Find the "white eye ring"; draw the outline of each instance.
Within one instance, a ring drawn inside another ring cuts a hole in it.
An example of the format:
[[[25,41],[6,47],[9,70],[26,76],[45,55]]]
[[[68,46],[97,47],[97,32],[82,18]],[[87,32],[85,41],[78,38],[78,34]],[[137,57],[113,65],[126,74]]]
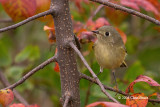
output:
[[[105,36],[110,36],[110,33],[109,32],[105,32]]]

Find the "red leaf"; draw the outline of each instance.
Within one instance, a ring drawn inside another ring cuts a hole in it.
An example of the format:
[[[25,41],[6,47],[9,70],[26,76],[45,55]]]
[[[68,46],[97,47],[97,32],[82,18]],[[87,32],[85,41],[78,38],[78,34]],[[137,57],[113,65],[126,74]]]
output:
[[[155,81],[149,77],[143,75],[139,75],[141,76],[138,76],[136,80],[135,80],[131,83],[130,84],[127,88],[126,90],[126,94],[127,93],[131,92],[134,93],[133,86],[135,83],[140,82],[145,82],[149,84],[151,86],[160,86],[160,84],[159,84]]]
[[[114,25],[119,26],[124,19],[128,16],[128,14],[122,11],[113,9],[114,8],[105,8],[105,12],[107,17]]]
[[[1,103],[4,107],[9,105],[13,100],[14,99],[14,95],[12,91],[13,90],[7,89],[5,90],[0,90],[0,105]]]
[[[95,30],[99,28],[100,27],[104,26],[105,25],[109,25],[109,23],[105,18],[101,17],[99,18],[94,22],[92,20],[88,20],[87,25],[87,27],[91,30]]]
[[[85,107],[94,107],[100,105],[104,107],[129,107],[129,106],[121,104],[110,102],[97,102],[90,104]]]
[[[36,10],[36,14],[46,11],[50,8],[50,6],[51,0],[36,0],[37,6]],[[47,25],[53,22],[53,19],[51,15],[49,15],[39,18],[38,19],[43,22],[46,22],[47,24]]]
[[[141,7],[145,9],[146,11],[150,11],[157,15],[159,14],[158,9],[148,0],[121,0],[120,3],[125,6],[133,8],[133,9],[140,10],[139,7]]]
[[[95,29],[97,29],[105,25],[109,25],[109,23],[105,18],[102,17],[98,18],[95,22]]]
[[[8,107],[40,107],[40,106],[36,104],[32,105],[25,106],[24,104],[19,103],[17,104],[13,104]]]
[[[93,42],[97,41],[96,40],[96,37],[94,37],[92,32],[86,31],[84,31],[84,33],[83,31],[79,37],[80,42],[83,43],[87,43],[92,41]]]
[[[18,104],[13,104],[8,107],[25,107],[25,105],[20,103]]]
[[[131,107],[146,107],[146,106],[148,102],[148,97],[143,94],[145,93],[138,93],[134,94],[129,97],[127,97],[126,101],[126,105],[129,105]]]
[[[54,71],[59,72],[60,72],[59,66],[57,62],[55,64]]]
[[[1,1],[3,7],[7,13],[12,19],[12,20],[17,21],[23,20],[29,17],[34,15],[36,10],[36,1],[34,0],[0,0],[0,3]]]

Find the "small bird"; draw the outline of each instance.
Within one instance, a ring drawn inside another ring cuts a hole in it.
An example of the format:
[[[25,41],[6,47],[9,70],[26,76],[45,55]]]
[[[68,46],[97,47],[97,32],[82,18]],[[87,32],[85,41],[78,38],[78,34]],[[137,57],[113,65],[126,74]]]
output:
[[[96,42],[94,43],[93,48],[95,55],[97,61],[100,66],[100,72],[96,75],[103,72],[103,68],[111,69],[112,70],[116,85],[116,89],[117,88],[117,84],[115,76],[115,69],[121,67],[127,67],[127,66],[124,60],[127,54],[125,46],[122,39],[120,35],[114,27],[110,26],[102,26],[104,27],[100,27],[98,30],[92,31],[97,38]]]

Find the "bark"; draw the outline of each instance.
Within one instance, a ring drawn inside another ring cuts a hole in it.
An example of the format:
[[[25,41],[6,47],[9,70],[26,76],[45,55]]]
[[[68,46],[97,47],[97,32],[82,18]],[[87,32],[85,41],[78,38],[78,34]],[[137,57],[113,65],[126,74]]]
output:
[[[70,96],[70,100],[67,105],[67,107],[80,107],[80,101],[79,86],[79,82],[80,78],[79,73],[77,69],[77,65],[74,51],[73,49],[69,47],[68,43],[71,41],[74,41],[74,37],[72,23],[69,7],[69,1],[67,0],[54,0],[52,1],[53,5],[51,3],[51,8],[54,7],[56,12],[56,15],[53,15],[55,30],[56,38],[56,42],[58,51],[57,56],[57,61],[59,65],[60,69],[61,88],[61,92],[62,96],[61,100],[63,106],[66,96]]]

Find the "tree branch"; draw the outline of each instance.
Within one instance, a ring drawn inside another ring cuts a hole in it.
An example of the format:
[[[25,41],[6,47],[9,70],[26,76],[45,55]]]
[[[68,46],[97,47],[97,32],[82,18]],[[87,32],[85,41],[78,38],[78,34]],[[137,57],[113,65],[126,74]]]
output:
[[[130,14],[132,14],[147,20],[158,25],[160,25],[160,21],[157,20],[147,15],[141,13],[132,9],[129,9],[125,7],[121,6],[120,5],[109,2],[106,0],[89,0],[91,1],[99,3],[107,6],[113,8],[117,10],[120,10],[126,12]]]
[[[17,99],[17,100],[27,106],[28,105],[29,105],[27,101],[15,90],[13,90],[14,94],[14,95]],[[1,70],[0,71],[0,79],[2,83],[5,87],[9,86],[10,84],[6,78],[5,77],[5,76]]]
[[[13,22],[12,19],[0,19],[0,23],[9,23]]]
[[[53,8],[51,9],[50,9],[46,11],[33,16],[26,19],[16,24],[3,28],[0,29],[0,33],[3,32],[13,29],[14,29],[27,23],[31,21],[41,17],[44,16],[49,15],[55,13],[55,9]]]
[[[126,93],[120,90],[119,90],[106,86],[107,85],[103,85],[105,89],[115,92],[116,92],[125,96],[129,96],[130,95]],[[97,81],[95,81],[95,79],[88,76],[80,72],[80,77],[84,79],[89,80],[89,81],[98,85]],[[160,103],[160,100],[156,99],[148,99],[149,102],[156,103]]]
[[[67,107],[68,104],[70,99],[71,99],[71,96],[70,95],[66,95],[65,97],[65,101],[63,105],[63,107]]]
[[[26,78],[27,79],[35,73],[41,69],[45,68],[44,67],[52,62],[55,62],[57,57],[56,55],[54,56],[42,63],[32,70],[30,71],[20,79],[20,80],[13,84],[5,88],[6,89],[13,89],[24,82],[25,82]]]
[[[95,15],[105,6],[103,5],[101,5],[96,8],[96,9],[91,15],[88,19],[87,22],[90,20],[92,20]],[[84,29],[88,28],[87,27],[87,24],[85,24]]]
[[[80,52],[77,48],[73,43],[74,42],[70,42],[69,44],[75,51],[79,56],[83,62],[86,67],[90,72],[94,78],[96,82],[97,82],[100,87],[102,92],[107,96],[108,96],[109,99],[117,103],[120,103],[115,99],[108,93],[106,91],[104,87],[96,75],[90,67]]]

